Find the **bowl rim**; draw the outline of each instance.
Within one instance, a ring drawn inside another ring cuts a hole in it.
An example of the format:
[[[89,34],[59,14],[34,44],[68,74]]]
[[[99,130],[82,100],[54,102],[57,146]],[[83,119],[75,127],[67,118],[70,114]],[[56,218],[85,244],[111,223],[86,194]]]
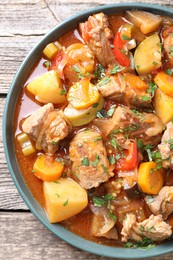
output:
[[[11,157],[14,155],[14,145],[10,144],[12,136],[8,133],[13,128],[12,122],[8,122],[9,116],[13,117],[14,107],[10,109],[10,104],[12,100],[12,97],[15,92],[17,83],[21,78],[21,74],[24,73],[24,69],[27,65],[30,59],[35,55],[37,49],[41,54],[42,50],[41,46],[50,43],[50,38],[54,36],[56,40],[55,34],[57,31],[61,31],[64,27],[67,28],[69,24],[72,28],[90,15],[102,11],[106,13],[113,13],[131,9],[140,9],[142,10],[173,17],[173,8],[172,10],[166,7],[152,4],[139,3],[135,2],[136,3],[124,3],[100,5],[96,7],[78,13],[70,17],[56,26],[45,35],[32,49],[21,64],[11,84],[5,103],[3,117],[3,142],[6,160],[9,171],[15,185],[23,200],[34,215],[48,230],[55,234],[55,235],[69,244],[79,249],[98,255],[107,257],[118,258],[135,259],[151,257],[173,252],[173,245],[170,241],[164,244],[159,245],[156,247],[149,250],[144,250],[140,248],[133,249],[101,245],[91,241],[89,241],[69,231],[60,225],[58,224],[50,224],[45,216],[44,211],[32,195],[27,186],[19,170],[16,159]],[[18,177],[17,174],[20,174],[21,181]],[[17,101],[18,96],[13,100]],[[20,91],[18,86],[18,95]],[[65,29],[66,33],[69,29]],[[23,75],[23,77],[23,83],[25,80]],[[35,59],[38,60],[39,56]]]

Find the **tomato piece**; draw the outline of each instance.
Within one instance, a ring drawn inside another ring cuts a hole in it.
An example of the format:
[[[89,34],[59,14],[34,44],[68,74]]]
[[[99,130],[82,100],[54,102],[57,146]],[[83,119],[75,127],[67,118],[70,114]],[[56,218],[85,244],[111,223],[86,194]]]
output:
[[[115,169],[117,171],[130,171],[135,169],[137,165],[137,146],[136,142],[131,142],[128,149],[124,150],[125,157],[124,158],[122,157],[117,161]]]
[[[49,70],[54,70],[58,71],[59,77],[62,77],[60,78],[64,79],[64,71],[63,73],[64,68],[66,65],[68,61],[68,57],[67,56],[63,51],[59,51],[51,60],[51,67],[50,65]]]
[[[127,42],[127,40],[122,40],[120,32],[117,32],[116,36],[115,34],[114,43],[114,54],[116,58],[120,65],[127,67],[130,66],[130,60],[128,56],[127,56],[125,52],[126,52],[124,47]]]

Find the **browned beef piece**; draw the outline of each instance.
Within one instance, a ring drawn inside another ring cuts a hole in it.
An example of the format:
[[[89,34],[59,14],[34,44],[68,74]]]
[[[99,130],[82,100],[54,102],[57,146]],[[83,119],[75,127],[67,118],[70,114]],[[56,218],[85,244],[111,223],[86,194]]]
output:
[[[68,134],[70,129],[63,117],[63,115],[62,111],[54,110],[54,108],[52,104],[47,104],[37,110],[30,116],[25,120],[22,126],[23,131],[31,136],[31,137],[36,143],[36,148],[39,150],[43,150],[50,156],[52,156],[57,150],[59,146],[59,141],[65,138]]]
[[[70,155],[70,159],[71,159],[73,163],[72,170],[77,181],[83,188],[88,189],[94,187],[98,187],[102,182],[106,182],[113,174],[112,170],[109,164],[105,147],[103,145],[102,139],[100,133],[91,130],[89,131],[82,131],[76,134],[72,141],[71,140],[69,151]]]
[[[146,195],[145,200],[152,213],[155,215],[161,214],[164,220],[166,220],[168,217],[173,211],[173,186],[164,186],[160,191],[158,195],[151,196],[147,196]]]
[[[108,97],[113,100],[127,105],[131,107],[148,107],[150,104],[152,100],[151,96],[148,92],[147,94],[147,88],[146,90],[140,89],[136,89],[131,87],[126,80],[125,73],[117,73],[116,75],[108,77],[103,78],[97,85],[99,91],[102,95],[104,98]]]
[[[169,64],[172,65],[173,65],[173,58],[171,48],[173,45],[173,39],[172,35],[173,31],[173,26],[171,27],[169,27],[164,30],[163,35],[163,45],[165,53],[165,55],[167,59]]]
[[[105,14],[101,13],[91,15],[85,23],[80,23],[80,30],[82,34],[83,39],[84,39],[89,47],[93,52],[97,58],[100,63],[104,66],[109,66],[107,65],[112,64],[116,63],[115,57],[112,50],[111,45],[111,39],[113,39],[113,34],[109,27],[108,20]],[[85,35],[87,34],[88,35],[87,40],[85,36]]]
[[[160,215],[155,216],[153,215],[141,222],[137,223],[137,220],[135,214],[127,214],[125,219],[124,220],[123,224],[123,228],[121,232],[123,242],[127,242],[129,238],[138,241],[142,240],[143,236],[151,239],[154,241],[162,241],[170,237],[172,233],[172,229],[170,225],[163,221],[162,216]]]
[[[161,140],[161,142],[158,146],[160,152],[162,157],[162,159],[164,159],[163,163],[163,167],[168,168],[169,168],[173,169],[173,150],[171,148],[171,142],[169,141],[173,140],[173,123],[171,122],[169,122],[166,126],[166,130],[165,130]]]
[[[124,133],[128,134],[129,138],[134,139],[138,139],[142,140],[144,145],[149,144],[157,145],[160,142],[161,138],[161,134],[164,128],[164,126],[160,119],[153,113],[140,113],[137,115],[131,110],[127,107],[123,107],[119,106],[115,109],[115,111],[112,118],[113,125],[112,130],[118,129],[118,130],[122,131],[122,135]]]

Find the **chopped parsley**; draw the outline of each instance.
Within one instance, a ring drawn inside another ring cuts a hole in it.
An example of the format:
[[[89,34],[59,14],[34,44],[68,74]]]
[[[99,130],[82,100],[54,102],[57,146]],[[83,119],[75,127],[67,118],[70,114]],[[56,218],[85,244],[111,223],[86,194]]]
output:
[[[136,66],[137,71],[140,67],[140,65],[136,65]]]
[[[97,108],[99,104],[100,103],[96,103],[92,105],[93,108]]]
[[[69,201],[69,199],[67,199],[63,204],[63,206],[67,206]]]
[[[148,85],[148,89],[147,91],[150,95],[151,93],[152,98],[153,97],[157,88],[157,85],[153,82],[149,82]]]
[[[113,68],[110,70],[109,71],[110,74],[113,75],[120,71],[121,71],[121,70],[120,66],[115,64]]]
[[[147,199],[147,203],[149,203],[149,204],[153,202],[154,200],[153,196],[148,196]]]
[[[66,95],[67,93],[67,92],[64,88],[62,91],[61,89],[60,95]]]
[[[100,81],[99,82],[97,85],[99,87],[106,85],[107,83],[111,81],[110,77],[106,77],[104,78]]]
[[[164,71],[170,76],[172,76],[173,72],[173,70],[172,69],[168,69]]]
[[[124,34],[123,34],[121,38],[123,39],[121,40],[130,40],[132,39],[128,36]]]
[[[106,174],[108,174],[108,172],[107,167],[103,164],[101,164],[101,166]]]
[[[99,65],[98,63],[97,68],[94,72],[94,76],[99,79],[103,78],[105,75],[104,71],[104,67],[100,64]]]
[[[81,161],[81,165],[89,166],[89,161],[88,157],[84,157]]]
[[[109,156],[108,158],[110,165],[111,165],[115,164],[116,160],[114,155]]]
[[[107,118],[108,117],[107,112],[107,111],[103,109],[98,111],[97,110],[96,117],[99,118]]]
[[[102,137],[100,136],[95,138],[94,137],[94,142],[96,142],[102,139]]]
[[[57,142],[53,140],[54,141],[51,141],[52,146],[53,145],[57,145]]]
[[[101,197],[97,196],[94,196],[93,199],[94,206],[97,207],[107,206],[110,202],[110,201],[114,199],[114,198],[111,194],[107,193],[107,194]]]
[[[144,101],[151,101],[151,97],[149,96],[144,95],[140,98]]]
[[[138,110],[137,111],[135,107],[133,110],[132,108],[132,111],[135,115],[139,117],[141,114]]]
[[[138,150],[139,148],[141,150],[142,149],[144,145],[142,140],[139,139],[136,141],[137,143]]]
[[[100,156],[97,154],[96,153],[96,157],[95,161],[91,162],[90,161],[90,165],[95,166],[95,168],[98,164],[100,160]]]
[[[87,72],[86,74],[82,73],[78,66],[77,65],[73,65],[73,70],[77,73],[78,73],[77,77],[80,79],[83,79],[85,76],[89,76],[91,74]]]
[[[155,247],[155,245],[153,241],[153,240],[150,239],[146,237],[143,237],[141,241],[135,241],[131,240],[129,241],[124,244],[124,247],[129,248],[139,248],[146,249],[150,249]]]
[[[115,138],[112,138],[111,140],[111,144],[116,150],[117,148],[117,143]]]

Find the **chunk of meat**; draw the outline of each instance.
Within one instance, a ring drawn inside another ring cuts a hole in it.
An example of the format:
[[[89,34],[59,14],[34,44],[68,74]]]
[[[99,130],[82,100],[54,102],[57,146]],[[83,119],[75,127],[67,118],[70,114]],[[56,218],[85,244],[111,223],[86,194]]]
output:
[[[63,116],[63,112],[62,111],[54,110],[54,108],[52,104],[47,104],[40,108],[25,120],[22,126],[23,131],[31,136],[31,137],[36,143],[36,148],[39,150],[43,150],[50,156],[54,155],[54,154],[58,149],[59,145],[59,141],[63,139],[68,135],[70,128],[67,124]]]
[[[92,205],[90,206],[91,210],[93,213],[93,215],[91,227],[91,233],[93,236],[100,237],[105,237],[109,239],[112,239],[117,240],[118,238],[118,234],[115,225],[116,221],[109,217],[109,212],[107,208],[103,207],[96,207]]]
[[[53,111],[54,109],[54,108],[53,104],[49,103],[41,107],[37,110],[31,115],[26,119],[22,125],[22,129],[25,133],[29,134],[34,141],[36,141],[43,126],[44,122],[46,119],[49,113]]]
[[[105,66],[116,63],[115,57],[112,50],[111,45],[111,39],[113,39],[113,33],[108,26],[109,26],[108,21],[106,15],[102,13],[98,13],[91,16],[87,19],[89,20],[84,23],[80,23],[79,27],[82,34],[82,37],[89,47],[93,52],[97,58],[100,63]]]
[[[125,134],[128,134],[129,138],[134,139],[139,139],[143,141],[144,145],[151,143],[156,146],[160,141],[161,137],[161,134],[164,128],[164,126],[160,119],[154,114],[152,113],[138,113],[138,115],[127,107],[123,107],[119,106],[115,109],[115,111],[112,118],[113,125],[112,126],[112,131],[116,129],[120,131]]]
[[[137,223],[136,216],[133,214],[127,214],[125,219],[124,220],[123,224],[123,228],[121,232],[123,242],[127,242],[129,238],[130,239],[138,241],[142,240],[143,236],[153,240],[154,241],[162,241],[170,237],[172,233],[172,229],[170,225],[163,221],[162,216],[160,215],[155,216],[153,215],[141,222]]]
[[[158,148],[161,154],[162,158],[164,161],[162,163],[164,168],[169,168],[173,169],[173,149],[172,151],[171,146],[173,142],[171,144],[171,140],[173,140],[173,123],[171,122],[169,122],[166,126],[166,130],[164,132],[161,140],[161,144],[158,145]]]
[[[110,193],[115,199],[118,195],[119,194],[120,194],[124,187],[124,183],[122,178],[115,178],[113,177],[103,184],[103,186],[109,195]]]
[[[169,27],[164,30],[163,35],[163,45],[165,53],[165,55],[170,65],[173,65],[173,57],[172,53],[173,45],[173,39],[172,35],[173,31],[173,26],[171,27]]]
[[[150,105],[151,101],[152,101],[151,96],[149,93],[147,93],[148,88],[147,84],[143,82],[143,84],[146,88],[144,89],[139,87],[135,87],[135,80],[137,81],[139,77],[132,74],[131,73],[131,77],[134,77],[135,79],[133,84],[129,84],[128,80],[127,79],[128,75],[130,75],[129,73],[117,73],[116,75],[108,77],[103,78],[97,85],[99,91],[102,95],[104,97],[108,97],[111,99],[120,103],[126,104],[131,107],[135,106],[140,107],[146,107]],[[139,82],[142,82],[141,78]],[[145,95],[145,99],[143,98]]]
[[[160,213],[165,221],[168,217],[173,211],[173,186],[164,186],[160,191],[158,195],[151,196],[147,196],[146,195],[145,200],[149,208],[154,215],[159,215]]]
[[[71,141],[69,150],[70,158],[73,163],[72,170],[77,181],[83,188],[88,189],[99,186],[101,182],[106,182],[110,177],[114,175],[112,171],[112,167],[109,164],[105,147],[103,145],[102,139],[99,133],[92,130],[87,131],[82,131],[76,134],[72,141]]]

